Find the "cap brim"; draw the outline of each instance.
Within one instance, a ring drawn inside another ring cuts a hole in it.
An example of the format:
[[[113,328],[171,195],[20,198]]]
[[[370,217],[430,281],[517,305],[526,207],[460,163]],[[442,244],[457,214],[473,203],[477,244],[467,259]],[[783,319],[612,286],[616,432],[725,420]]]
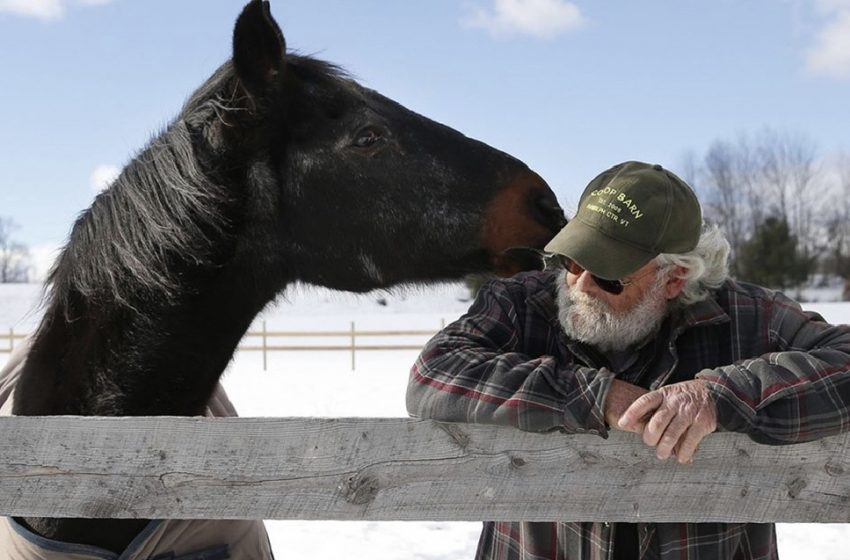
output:
[[[604,233],[576,218],[568,223],[544,248],[545,252],[562,254],[572,259],[591,273],[604,279],[619,280],[631,274],[646,264],[657,255],[613,239]]]

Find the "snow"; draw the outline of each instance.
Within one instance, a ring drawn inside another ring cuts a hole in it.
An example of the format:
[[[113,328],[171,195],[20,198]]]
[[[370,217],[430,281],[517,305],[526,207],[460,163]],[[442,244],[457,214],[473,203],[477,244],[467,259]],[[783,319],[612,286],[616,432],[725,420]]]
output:
[[[409,368],[419,352],[415,351],[357,352],[355,372],[351,370],[351,355],[346,352],[282,352],[269,354],[268,371],[263,371],[260,352],[238,352],[223,377],[223,385],[242,416],[406,416],[404,396]],[[352,560],[470,560],[474,555],[481,523],[310,521],[267,521],[270,537],[277,558],[337,559],[341,554]],[[349,331],[353,320],[357,329],[408,330],[434,330],[462,314],[470,304],[468,291],[462,284],[447,284],[429,288],[416,288],[356,296],[314,288],[297,287],[287,292],[286,298],[259,316],[255,328],[264,320],[268,329]],[[848,557],[844,545],[850,546],[850,526],[839,524],[778,524],[779,551],[783,560],[835,560]],[[12,328],[17,332],[29,332],[38,324],[40,287],[36,285],[0,285],[0,333]],[[835,323],[850,323],[850,304],[824,301],[834,298],[834,291],[806,292],[806,299],[819,301],[803,305]],[[426,337],[411,337],[411,341],[424,342]],[[1,366],[9,354],[0,354]]]

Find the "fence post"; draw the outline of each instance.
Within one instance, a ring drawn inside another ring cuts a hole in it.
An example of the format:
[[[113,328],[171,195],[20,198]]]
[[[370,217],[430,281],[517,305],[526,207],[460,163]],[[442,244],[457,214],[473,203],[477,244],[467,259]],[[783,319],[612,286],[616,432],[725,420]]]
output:
[[[267,371],[267,335],[266,320],[262,320],[262,344],[263,366],[263,371]]]
[[[351,320],[351,333],[350,337],[351,347],[351,370],[355,372],[355,322]]]

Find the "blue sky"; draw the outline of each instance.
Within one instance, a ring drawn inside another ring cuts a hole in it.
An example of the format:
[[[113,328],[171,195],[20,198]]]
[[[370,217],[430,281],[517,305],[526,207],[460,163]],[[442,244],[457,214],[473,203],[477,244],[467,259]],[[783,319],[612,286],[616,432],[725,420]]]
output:
[[[676,170],[689,150],[700,156],[715,139],[732,140],[768,127],[808,137],[823,158],[850,148],[850,0],[680,0],[676,1],[506,0],[274,0],[271,6],[291,48],[341,64],[367,85],[428,116],[520,157],[548,181],[567,210],[572,210],[585,184],[601,170],[627,158],[654,161]],[[62,244],[76,215],[89,204],[99,187],[177,113],[184,100],[230,53],[231,28],[244,2],[221,0],[0,0],[0,216],[12,217],[20,226],[14,238],[30,246],[37,256]]]

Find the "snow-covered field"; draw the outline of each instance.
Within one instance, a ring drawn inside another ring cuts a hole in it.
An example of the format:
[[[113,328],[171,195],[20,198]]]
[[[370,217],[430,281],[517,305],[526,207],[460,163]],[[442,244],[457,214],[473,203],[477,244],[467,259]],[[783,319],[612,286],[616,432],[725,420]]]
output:
[[[357,352],[354,372],[347,352],[289,352],[272,354],[265,372],[260,353],[237,353],[222,382],[242,416],[405,416],[404,395],[408,371],[418,352],[414,351]],[[280,521],[269,521],[268,527],[277,559],[333,560],[342,556],[351,560],[468,560],[474,556],[480,523]],[[311,288],[292,289],[284,300],[258,318],[266,320],[268,329],[348,330],[354,320],[357,329],[408,330],[432,329],[459,316],[469,306],[468,293],[462,285],[445,285],[437,287],[355,296]],[[850,525],[780,524],[779,529],[780,553],[783,560],[844,559],[850,556]],[[0,285],[0,332],[28,332],[34,328],[40,316],[36,306],[41,289],[35,285]],[[850,323],[850,303],[818,303],[805,305],[835,323]],[[806,293],[807,299],[824,301],[835,293]],[[0,353],[0,366],[9,355]]]

